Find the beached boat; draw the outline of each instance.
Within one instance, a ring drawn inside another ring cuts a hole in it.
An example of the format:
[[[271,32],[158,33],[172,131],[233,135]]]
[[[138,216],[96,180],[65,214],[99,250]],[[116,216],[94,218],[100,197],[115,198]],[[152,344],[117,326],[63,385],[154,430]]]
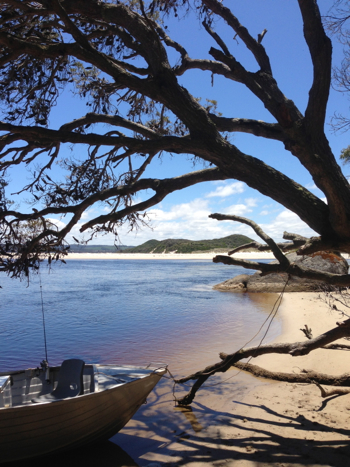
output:
[[[166,370],[166,366],[154,367],[144,367],[84,364],[82,360],[72,359],[64,361],[60,367],[40,368],[9,372],[5,374],[0,373],[0,463],[35,457],[80,446],[84,444],[110,438],[126,424],[140,407]]]

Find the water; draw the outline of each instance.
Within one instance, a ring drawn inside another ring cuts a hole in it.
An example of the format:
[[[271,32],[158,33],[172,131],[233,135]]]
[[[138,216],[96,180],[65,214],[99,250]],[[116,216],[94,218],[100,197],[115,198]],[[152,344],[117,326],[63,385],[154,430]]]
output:
[[[211,290],[212,286],[238,274],[247,272],[241,268],[216,264],[206,260],[68,260],[66,265],[55,266],[49,275],[45,267],[40,275],[42,284],[49,360],[50,364],[57,364],[66,358],[83,358],[86,362],[107,363],[127,363],[138,364],[153,362],[167,362],[173,373],[183,375],[217,361],[219,351],[232,352],[237,350],[256,333],[270,311],[276,296],[272,294],[236,294]],[[4,276],[0,277],[1,290],[0,327],[0,371],[37,366],[45,356],[42,320],[39,275],[32,277],[30,285]],[[268,339],[272,339],[281,329],[277,319],[271,328]]]

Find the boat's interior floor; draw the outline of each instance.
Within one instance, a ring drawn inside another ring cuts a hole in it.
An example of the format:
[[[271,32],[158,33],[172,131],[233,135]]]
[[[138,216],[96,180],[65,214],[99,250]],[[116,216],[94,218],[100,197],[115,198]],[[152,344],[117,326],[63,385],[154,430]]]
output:
[[[56,388],[58,383],[60,367],[51,367],[48,373],[42,368],[29,369],[21,371],[10,372],[7,374],[0,374],[0,408],[24,406],[32,404],[34,399],[36,403],[40,401],[40,396],[51,394]],[[104,391],[116,386],[125,384],[144,377],[150,374],[155,369],[122,366],[114,365],[101,365],[85,364],[83,371],[83,385],[81,393],[86,394]]]

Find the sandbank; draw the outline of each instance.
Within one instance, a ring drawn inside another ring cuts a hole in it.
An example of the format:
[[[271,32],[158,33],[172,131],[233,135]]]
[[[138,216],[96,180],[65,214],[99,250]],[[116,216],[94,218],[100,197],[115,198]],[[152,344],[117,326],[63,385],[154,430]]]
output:
[[[249,467],[277,466],[282,467],[315,466],[344,466],[349,464],[350,449],[349,445],[350,427],[350,395],[322,399],[318,388],[311,384],[289,384],[258,379],[242,372],[236,377],[219,386],[200,391],[190,409],[175,408],[172,399],[171,389],[163,393],[159,387],[150,399],[151,404],[138,415],[114,438],[114,442],[130,455],[135,463],[126,464],[152,467],[169,466],[203,467],[208,466]],[[290,342],[305,340],[300,328],[307,324],[315,336],[335,326],[339,316],[336,312],[331,313],[316,293],[285,293],[279,312],[283,321],[283,332],[275,341]],[[271,355],[257,358],[253,362],[271,370],[290,372],[299,372],[303,369],[310,369],[336,375],[348,372],[348,355],[346,351],[330,351],[319,349],[307,356]],[[235,373],[231,371],[222,376],[224,380]]]
[[[81,260],[99,260],[103,259],[108,260],[210,260],[215,256],[222,253],[209,252],[209,253],[188,254],[166,253],[161,254],[147,253],[144,254],[138,253],[69,253],[66,259]],[[237,253],[231,257],[235,258],[256,260],[254,259],[274,259],[273,253],[257,252],[243,252],[241,253]]]

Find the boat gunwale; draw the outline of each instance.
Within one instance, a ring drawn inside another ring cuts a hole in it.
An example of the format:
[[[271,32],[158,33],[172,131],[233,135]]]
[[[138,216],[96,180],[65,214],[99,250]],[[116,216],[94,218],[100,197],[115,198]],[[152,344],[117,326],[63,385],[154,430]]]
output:
[[[145,366],[141,365],[126,365],[115,363],[116,364],[90,363],[85,363],[85,368],[104,367],[114,367],[130,369],[149,370],[152,372],[155,372],[159,370],[166,369],[168,365],[164,363],[151,363]],[[17,370],[4,371],[0,371],[0,376],[5,376],[10,375],[8,376],[17,375],[23,373],[30,370],[33,371],[42,371],[42,367],[36,367],[34,368],[29,368]],[[59,370],[62,365],[56,365],[54,366],[49,366],[50,370]]]
[[[111,364],[103,365],[104,364],[99,365],[87,364],[86,367],[109,367],[136,369],[143,370],[147,370],[150,372],[143,375],[139,375],[133,380],[120,383],[112,384],[109,386],[100,390],[70,397],[54,400],[39,402],[17,405],[10,407],[0,407],[0,413],[5,411],[8,412],[13,412],[19,409],[35,410],[37,408],[47,406],[53,403],[58,404],[71,404],[83,398],[85,399],[89,396],[100,396],[107,391],[114,390],[122,386],[131,385],[138,382],[140,380],[155,375],[161,377],[167,372],[167,365],[155,369],[140,367],[142,366],[115,365]],[[8,372],[4,376],[8,375],[25,373],[26,369],[15,373]],[[33,369],[27,369],[36,371],[38,368]],[[49,367],[52,369],[61,367]]]

